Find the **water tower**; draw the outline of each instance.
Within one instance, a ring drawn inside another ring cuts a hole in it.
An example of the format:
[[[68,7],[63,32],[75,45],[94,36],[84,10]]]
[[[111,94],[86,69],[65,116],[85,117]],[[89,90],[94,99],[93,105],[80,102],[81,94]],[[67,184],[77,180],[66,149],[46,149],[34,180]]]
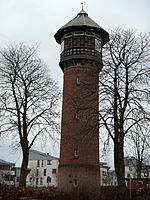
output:
[[[60,159],[58,174],[58,186],[60,190],[67,192],[95,192],[99,191],[100,181],[99,154],[99,119],[98,115],[99,105],[99,89],[98,85],[99,73],[102,67],[102,46],[108,42],[109,38],[108,33],[89,17],[87,13],[82,9],[75,18],[74,18],[58,30],[54,37],[59,44],[61,44],[60,64],[59,64],[64,74],[63,97],[62,113],[61,134]]]

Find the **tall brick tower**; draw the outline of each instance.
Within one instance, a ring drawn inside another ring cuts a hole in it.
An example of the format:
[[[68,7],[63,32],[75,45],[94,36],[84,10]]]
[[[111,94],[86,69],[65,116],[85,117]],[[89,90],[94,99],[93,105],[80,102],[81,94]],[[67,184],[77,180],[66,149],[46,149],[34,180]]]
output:
[[[58,186],[60,190],[67,192],[74,192],[72,191],[81,192],[98,192],[100,184],[99,159],[99,131],[98,122],[99,120],[98,115],[99,103],[98,90],[99,92],[98,81],[99,73],[102,67],[102,46],[108,42],[109,36],[107,32],[91,19],[89,18],[87,13],[82,9],[77,15],[77,16],[57,31],[54,37],[59,44],[61,44],[60,66],[64,73],[64,79],[63,100],[62,113],[61,136],[60,159],[58,174]]]

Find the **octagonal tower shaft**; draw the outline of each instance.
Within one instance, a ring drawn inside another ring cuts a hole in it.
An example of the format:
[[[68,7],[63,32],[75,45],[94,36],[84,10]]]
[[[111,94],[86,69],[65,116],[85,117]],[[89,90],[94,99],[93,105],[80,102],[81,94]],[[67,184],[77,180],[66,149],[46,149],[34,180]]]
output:
[[[58,173],[58,186],[60,190],[67,192],[98,192],[100,184],[99,154],[99,119],[98,115],[99,105],[99,89],[98,85],[99,73],[102,67],[102,47],[108,40],[108,33],[87,16],[84,10],[82,10],[75,18],[59,29],[55,35],[56,40],[61,46],[61,51],[60,66],[64,73],[63,98],[62,113],[61,134],[60,157],[60,161]]]

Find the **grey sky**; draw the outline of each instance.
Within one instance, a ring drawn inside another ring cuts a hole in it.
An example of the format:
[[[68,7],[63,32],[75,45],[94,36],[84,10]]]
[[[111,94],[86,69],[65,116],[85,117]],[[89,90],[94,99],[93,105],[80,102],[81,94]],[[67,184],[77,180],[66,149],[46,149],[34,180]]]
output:
[[[59,61],[59,57],[60,47],[55,41],[53,37],[57,30],[70,20],[76,16],[81,9],[81,2],[85,3],[84,4],[84,9],[92,19],[98,23],[101,26],[108,31],[113,28],[121,25],[125,28],[128,28],[136,30],[139,32],[150,32],[150,0],[82,0],[15,0],[0,0],[0,49],[11,43],[16,42],[18,43],[21,42],[28,45],[34,45],[39,44],[39,49],[38,53],[40,57],[44,60],[49,67],[51,71],[54,78],[59,81],[60,85],[62,85],[62,81],[63,75],[58,65]],[[5,159],[9,161],[16,162],[17,157],[13,156],[14,155],[10,156],[10,150],[6,147],[8,146],[0,143],[0,158]],[[49,147],[48,145],[43,151],[48,151]]]
[[[1,47],[7,45],[11,42],[23,42],[26,44],[31,45],[40,44],[39,51],[40,57],[43,58],[50,68],[52,73],[57,80],[62,80],[62,73],[58,66],[59,58],[59,45],[55,41],[53,37],[57,30],[63,25],[74,17],[81,9],[81,0],[0,0],[0,41]],[[145,31],[150,31],[150,0],[88,0],[84,0],[84,8],[91,18],[97,22],[101,26],[107,30],[117,26],[122,25],[126,28],[132,28],[140,32]]]

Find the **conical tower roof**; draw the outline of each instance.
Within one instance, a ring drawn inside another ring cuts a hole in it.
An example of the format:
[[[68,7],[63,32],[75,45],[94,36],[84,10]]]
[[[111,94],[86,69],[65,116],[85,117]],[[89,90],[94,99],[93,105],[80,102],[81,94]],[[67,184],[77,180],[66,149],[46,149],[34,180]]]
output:
[[[63,35],[72,31],[76,31],[80,30],[84,31],[88,31],[96,33],[102,37],[102,41],[104,45],[109,39],[109,36],[107,32],[94,21],[90,18],[86,12],[82,9],[77,15],[77,16],[70,21],[58,30],[54,37],[55,37],[56,41],[60,44],[61,43],[61,39],[63,36]]]

